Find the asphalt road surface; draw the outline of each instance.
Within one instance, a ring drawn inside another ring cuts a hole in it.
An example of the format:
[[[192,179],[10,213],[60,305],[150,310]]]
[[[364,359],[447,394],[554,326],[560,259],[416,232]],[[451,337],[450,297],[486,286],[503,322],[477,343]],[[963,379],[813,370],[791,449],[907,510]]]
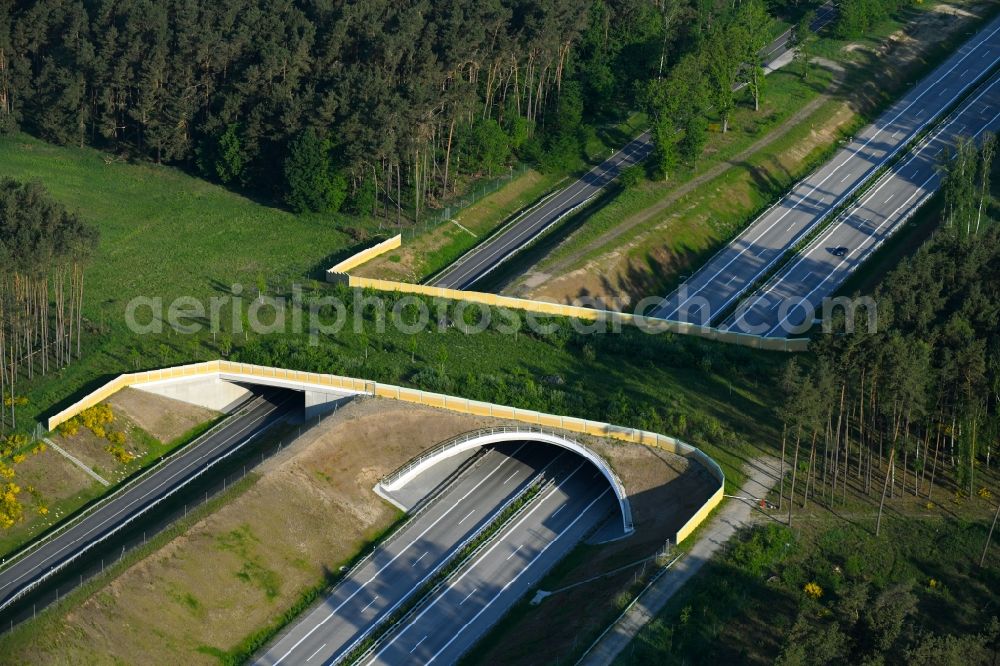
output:
[[[462,542],[492,520],[505,503],[525,490],[539,474],[557,460],[570,456],[554,446],[512,443],[501,445],[487,453],[461,475],[438,497],[343,581],[338,584],[324,602],[307,614],[284,636],[277,641],[256,663],[266,666],[335,663],[362,641],[379,622],[392,615],[395,610],[423,586],[446,561],[452,557]]]
[[[0,569],[0,610],[9,605],[25,591],[44,578],[62,569],[83,552],[101,541],[187,483],[207,466],[234,451],[286,416],[289,411],[300,404],[291,392],[271,389],[254,398],[243,406],[244,413],[234,417],[225,427],[210,432],[167,459],[159,469],[115,494],[91,513],[25,555],[14,559]]]
[[[591,464],[576,456],[565,456],[552,487],[548,488],[509,526],[469,564],[452,578],[404,625],[389,634],[362,664],[453,664],[495,623],[555,564],[612,511],[618,510],[612,489],[600,473]]]
[[[953,153],[956,138],[963,136],[979,139],[984,132],[1000,130],[1000,75],[997,75],[938,128],[905,160],[898,163],[812,243],[783,271],[745,301],[724,328],[736,331],[772,337],[783,337],[804,332],[822,312],[822,299],[834,293],[841,284],[941,186],[942,166]]]
[[[429,282],[434,286],[455,289],[467,289],[571,212],[579,208],[598,194],[625,169],[645,159],[652,151],[653,145],[650,133],[644,132],[570,186],[547,198],[522,213],[500,231],[467,253]],[[780,58],[788,51],[792,32],[788,30],[773,41],[761,54],[766,67]],[[818,8],[816,19],[812,25],[813,30],[818,30],[835,17],[835,7],[831,1]]]
[[[762,51],[762,62],[766,63],[770,63],[777,59],[792,48],[792,41],[794,37],[794,28],[789,28],[778,37]],[[832,20],[836,15],[836,6],[832,1],[828,1],[816,9],[816,15],[811,27],[812,31],[816,32]]]
[[[991,22],[880,116],[874,123],[866,127],[828,162],[799,183],[782,199],[763,214],[737,238],[718,253],[653,312],[654,316],[702,325],[711,324],[804,237],[845,201],[912,140],[981,79],[1000,59],[1000,17]]]
[[[456,289],[467,289],[554,224],[598,194],[625,169],[643,160],[653,150],[650,132],[644,132],[606,160],[592,169],[570,186],[543,200],[517,217],[501,231],[473,249],[430,282],[434,286]]]

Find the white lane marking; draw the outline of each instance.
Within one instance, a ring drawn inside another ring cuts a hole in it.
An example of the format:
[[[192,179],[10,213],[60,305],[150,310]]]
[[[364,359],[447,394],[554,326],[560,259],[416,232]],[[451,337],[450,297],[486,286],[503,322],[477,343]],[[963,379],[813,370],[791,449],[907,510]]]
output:
[[[245,431],[253,427],[259,422],[271,416],[275,410],[273,409],[253,419],[244,427],[228,436],[212,448],[191,456],[186,460],[182,457],[178,457],[165,465],[164,469],[169,469],[172,463],[184,463],[170,475],[165,476],[151,489],[135,498],[103,520],[91,527],[85,532],[67,543],[30,570],[18,576],[5,585],[0,590],[7,589],[15,585],[22,579],[43,568],[52,568],[53,565],[46,567],[45,563],[57,558],[65,551],[82,541],[88,540],[88,536],[150,496],[158,493],[161,488],[192,468],[212,459],[215,452],[228,445]],[[156,474],[138,482],[135,486],[122,491],[123,495],[138,490],[146,483],[158,478]],[[259,408],[265,401],[259,398],[255,401],[260,404],[247,405],[248,413]],[[90,517],[98,516],[102,510],[113,507],[113,502],[96,510]],[[67,529],[66,534],[71,534],[72,530],[87,524],[85,520]],[[241,446],[255,437],[258,433],[236,446]],[[138,512],[142,513],[151,507],[145,507]],[[288,400],[278,404],[275,408],[285,404]]]
[[[448,648],[459,636],[465,630],[477,621],[482,614],[512,585],[555,543],[579,521],[591,508],[595,504],[608,493],[610,489],[606,489],[586,506],[568,526],[545,545],[537,555],[494,595],[492,599],[483,606],[478,613],[455,632],[445,645],[436,652],[425,664],[430,664]]]
[[[553,511],[552,517],[553,517],[557,514],[563,509],[564,505],[562,506],[560,506],[554,513]]]
[[[325,643],[322,645],[313,653],[306,659],[307,662],[312,661],[310,660],[317,655],[321,650],[325,648],[327,644]]]
[[[901,210],[908,205],[911,199],[921,193],[929,182],[940,174],[934,173],[929,177],[899,206],[889,214],[885,216],[883,222],[873,229],[873,234],[878,233],[882,226],[888,222]],[[819,284],[804,296],[802,300],[807,300],[829,280],[847,261],[846,256]],[[763,335],[766,337],[777,330],[790,318],[795,309],[793,308],[780,322]],[[994,117],[979,130],[972,138],[974,140],[1000,117],[998,112]],[[785,275],[787,276],[813,252],[809,250]],[[865,199],[873,197],[880,189],[894,179],[890,177]],[[910,159],[911,162],[917,159],[919,155],[930,143],[929,141],[923,148],[919,149]],[[949,123],[937,131],[934,136],[939,135],[952,123]],[[993,88],[993,84],[981,93],[980,97]],[[864,252],[859,252],[858,263],[864,258]],[[866,249],[869,253],[878,243]],[[830,237],[835,229],[832,229],[825,237]],[[869,235],[870,239],[874,235]]]
[[[839,229],[841,225],[835,225],[815,241],[813,245],[804,252],[798,261],[782,272],[766,287],[762,290],[756,300],[744,311],[749,313],[789,276],[795,269],[799,267],[813,251],[825,242]],[[944,134],[947,129],[958,120],[956,116],[953,120],[938,128],[922,147],[918,148],[899,169],[898,176],[902,177],[905,169],[912,163],[919,158],[920,154],[931,145],[936,138]],[[893,180],[896,176],[891,175],[857,203],[854,208],[861,209],[887,184]],[[970,107],[986,94],[992,90],[996,82],[980,93],[976,97],[969,105]],[[784,320],[765,334],[766,336],[781,326]],[[997,115],[986,126],[990,125],[1000,114]]]
[[[464,521],[475,513],[475,509],[473,509],[464,517],[457,523],[461,525]]]
[[[897,120],[940,82],[944,80],[967,58],[985,44],[989,48],[988,40],[1000,31],[1000,27],[997,27],[980,41],[937,79],[926,87],[927,88],[911,101],[893,118],[876,131],[862,146],[847,157],[807,193],[799,196],[799,201],[790,207],[754,239],[745,243],[745,247],[704,282],[704,286],[697,289],[670,311],[661,316],[668,318],[678,311],[710,285],[714,284],[717,277],[744,254],[748,248],[754,244],[800,204],[807,199],[853,157],[858,155],[880,134]],[[722,304],[721,309],[725,309],[742,292],[737,292]],[[890,152],[880,161],[871,168],[878,168],[888,160],[893,153]],[[771,263],[761,269],[761,271],[767,270],[784,253],[779,253]],[[964,92],[968,86],[966,85],[948,101],[953,100]],[[918,132],[927,124],[923,123],[914,129],[914,133]],[[794,189],[785,198],[790,200],[796,193]],[[806,181],[800,181],[799,185],[804,185]],[[822,171],[822,167],[812,175]],[[1000,58],[996,58],[993,62],[997,62]],[[849,145],[845,150],[851,150]],[[896,151],[903,146],[897,146]],[[664,297],[664,302],[670,299]]]
[[[415,566],[427,555],[428,555],[429,551],[423,553],[420,557],[415,560],[411,566]]]
[[[516,477],[517,472],[515,471],[509,476],[504,481],[502,485],[506,485],[515,475]]]
[[[426,635],[418,641],[409,652],[411,655],[419,646],[428,636]]]
[[[560,449],[560,451],[536,473],[539,475],[543,474],[547,469],[561,458],[565,454],[565,450]],[[411,588],[407,594],[421,587],[437,573],[437,569],[433,569]],[[406,601],[406,597],[404,596],[388,609],[383,609],[381,616],[386,617],[391,616],[396,609]],[[349,651],[368,635],[369,629],[360,636],[352,645],[345,649]],[[331,663],[335,663],[344,653],[339,655],[335,654]],[[526,445],[524,443],[516,449],[514,453],[516,453]]]
[[[848,174],[844,176],[844,178],[839,182],[843,183],[853,174],[849,173]]]
[[[459,605],[463,605],[470,597],[474,595],[478,588],[474,588],[459,604]]]
[[[887,203],[893,198],[894,194],[894,193],[887,196],[889,197],[885,199],[884,203]]]
[[[595,166],[582,177],[557,195],[540,209],[528,209],[519,220],[523,223],[533,211],[542,213],[540,218],[544,222],[551,213],[545,213],[544,207],[555,203],[557,219],[566,204],[574,204],[573,198],[593,187],[590,176],[599,169],[604,169],[598,179],[604,178],[610,169],[605,167],[610,163],[614,167],[616,157],[623,153],[631,156],[646,140],[648,132],[644,132],[616,152],[606,161]],[[494,258],[494,252],[489,248],[506,245],[505,237],[508,233],[516,231],[519,222],[517,218],[508,228],[508,232],[499,233],[471,253],[466,255],[466,259],[452,265],[453,269],[442,274],[436,282],[458,275],[458,281],[466,282],[483,264]],[[507,256],[518,250],[521,237],[527,234],[539,233],[532,223],[508,240],[513,243]],[[468,261],[473,260],[477,254],[486,256],[479,261],[469,265],[463,276],[462,269]],[[595,193],[600,192],[603,187],[598,187]],[[474,282],[483,276],[475,276]]]
[[[422,618],[452,589],[459,583],[471,572],[475,570],[477,565],[485,561],[490,554],[505,541],[501,537],[479,556],[477,560],[452,582],[431,602],[390,640],[383,645],[380,650],[372,655],[368,665],[375,663],[383,653],[406,633],[411,628],[417,625]],[[506,535],[512,534],[540,508],[559,491],[560,487],[556,485],[549,489],[547,493],[536,500],[533,507],[526,512],[515,524],[505,530]],[[587,463],[582,461],[561,483],[567,482]],[[574,523],[584,515],[585,510],[574,519]],[[558,511],[549,514],[549,519],[554,516]],[[560,505],[559,509],[565,506],[565,502]],[[598,499],[607,491],[606,489]]]
[[[369,604],[364,607],[361,612],[363,613],[369,609],[375,602],[379,597],[376,595]]]
[[[324,618],[316,624],[297,641],[280,657],[271,666],[277,666],[285,659],[304,641],[334,616],[349,602],[369,584],[375,580],[379,575],[405,553],[412,546],[420,540],[452,511],[454,506],[444,512],[378,570],[366,581],[362,584]],[[494,474],[500,470],[508,461],[515,460],[511,457],[505,457],[503,461],[475,484],[459,501],[464,500],[474,492]],[[526,445],[523,444],[513,452],[516,453]]]
[[[509,560],[520,551],[523,546],[523,544],[518,546],[516,546],[518,547],[507,556],[506,560]]]
[[[786,231],[790,231],[794,226],[794,223],[793,223],[791,224],[790,224],[786,230]]]

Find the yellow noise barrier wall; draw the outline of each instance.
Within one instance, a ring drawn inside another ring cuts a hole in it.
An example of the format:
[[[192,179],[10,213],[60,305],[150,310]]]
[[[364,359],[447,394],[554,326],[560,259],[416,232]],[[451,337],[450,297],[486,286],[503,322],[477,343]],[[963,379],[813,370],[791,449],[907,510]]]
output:
[[[402,237],[400,234],[379,243],[368,249],[361,251],[342,261],[327,270],[328,281],[336,281],[336,274],[345,273],[350,270],[384,253],[401,247]]]
[[[165,369],[123,374],[48,419],[48,430],[53,430],[82,411],[104,401],[122,388],[173,379],[220,376],[235,380],[273,379],[299,383],[305,388],[311,386],[332,388],[445,409],[460,413],[514,420],[533,425],[612,439],[624,442],[656,447],[698,461],[719,481],[719,486],[712,496],[677,532],[676,543],[688,537],[722,499],[725,477],[718,464],[698,448],[676,439],[652,432],[584,419],[550,414],[423,391],[361,379],[217,360]]]
[[[809,341],[805,339],[768,338],[705,327],[687,323],[606,310],[510,297],[484,292],[467,291],[393,281],[342,275],[339,280],[346,281],[350,287],[403,293],[476,303],[485,305],[526,311],[541,315],[566,317],[587,320],[619,321],[623,323],[642,326],[653,332],[668,332],[699,337],[716,341],[772,351],[795,352],[806,351]]]
[[[350,287],[428,296],[520,310],[543,315],[568,317],[577,319],[614,321],[643,326],[654,332],[670,332],[694,336],[726,343],[773,351],[794,352],[806,351],[809,341],[805,339],[767,338],[652,317],[638,316],[626,313],[501,296],[492,293],[458,290],[386,280],[350,276],[346,272],[381,254],[401,246],[400,234],[350,257],[327,270],[327,282],[347,283]]]

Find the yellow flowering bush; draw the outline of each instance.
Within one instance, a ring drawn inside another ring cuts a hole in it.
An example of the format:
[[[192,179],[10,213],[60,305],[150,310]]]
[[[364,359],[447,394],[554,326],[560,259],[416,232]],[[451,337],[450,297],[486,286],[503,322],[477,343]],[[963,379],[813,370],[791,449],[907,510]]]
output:
[[[0,528],[7,529],[11,527],[22,518],[22,508],[16,496],[21,492],[21,488],[12,482],[8,482],[0,486]]]
[[[807,596],[813,599],[818,599],[822,596],[823,592],[822,588],[818,584],[814,582],[808,582],[804,587],[804,591]]]
[[[81,412],[79,416],[82,422],[84,427],[90,429],[96,433],[95,428],[101,427],[110,424],[114,422],[114,415],[110,406],[106,404],[98,404]]]
[[[60,424],[57,429],[59,433],[65,437],[70,437],[74,436],[78,433],[80,426],[80,421],[75,417]]]
[[[25,446],[28,442],[27,436],[20,434],[11,434],[3,437],[0,441],[0,455],[5,456],[9,456],[15,451]]]
[[[107,452],[112,454],[119,463],[123,464],[127,464],[134,459],[134,455],[125,449],[124,446],[110,444],[104,448]]]

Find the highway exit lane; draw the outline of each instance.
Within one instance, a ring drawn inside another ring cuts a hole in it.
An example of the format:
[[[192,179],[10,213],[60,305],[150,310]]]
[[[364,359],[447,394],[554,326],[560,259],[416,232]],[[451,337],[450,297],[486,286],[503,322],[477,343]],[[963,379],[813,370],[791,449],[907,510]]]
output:
[[[46,577],[64,568],[77,557],[149,509],[162,499],[185,485],[208,466],[238,449],[282,419],[298,404],[294,392],[270,390],[246,403],[244,414],[232,418],[226,426],[202,437],[166,459],[159,469],[113,495],[94,511],[24,556],[13,560],[0,569],[0,609],[7,607],[24,592]]]
[[[523,212],[496,234],[469,252],[430,281],[431,286],[464,290],[469,288],[572,211],[581,207],[597,195],[625,169],[644,160],[653,150],[652,135],[648,131],[641,134],[571,185]],[[777,37],[760,55],[766,71],[788,51],[792,32],[790,28]],[[836,16],[836,7],[831,1],[818,8],[816,18],[811,26],[814,31],[818,31]],[[738,84],[737,90],[745,84]]]

